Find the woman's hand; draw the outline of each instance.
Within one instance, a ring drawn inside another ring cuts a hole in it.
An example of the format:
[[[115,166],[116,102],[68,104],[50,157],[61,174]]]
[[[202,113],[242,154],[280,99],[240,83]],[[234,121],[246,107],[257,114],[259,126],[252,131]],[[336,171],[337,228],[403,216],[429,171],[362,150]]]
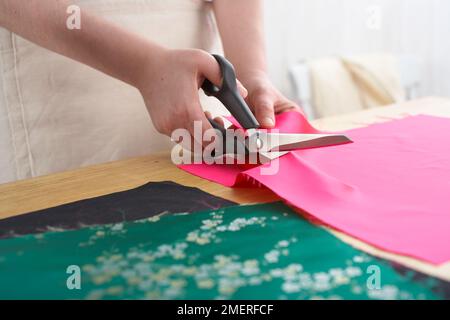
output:
[[[265,128],[273,128],[275,125],[275,114],[276,114],[288,111],[296,111],[302,113],[301,108],[295,103],[288,99],[276,89],[265,74],[258,74],[260,75],[251,76],[242,80],[248,91],[248,95],[246,99],[261,126]]]
[[[300,107],[285,97],[276,89],[268,78],[267,73],[267,67],[263,18],[263,0],[257,0],[236,1],[220,0],[214,0],[213,5],[214,11],[221,36],[224,49],[226,56],[233,64],[239,78],[248,91],[248,96],[247,101],[255,114],[262,127],[271,128],[275,125],[275,114],[290,110],[295,110],[301,112]]]
[[[199,100],[199,90],[205,78],[220,87],[222,78],[220,67],[215,58],[207,52],[195,49],[181,50],[174,50],[164,49],[158,54],[152,54],[142,72],[137,85],[144,99],[155,128],[161,133],[170,136],[175,129],[183,128],[188,130],[194,138],[194,121],[200,121],[202,125],[202,131],[212,128],[206,117]],[[238,87],[242,96],[246,98],[247,92],[239,82]]]
[[[26,1],[0,0],[0,26],[8,29],[35,43],[85,64],[136,87],[141,93],[156,129],[160,132],[170,136],[175,129],[186,128],[193,137],[194,121],[200,121],[202,133],[211,127],[203,112],[199,99],[198,90],[206,77],[216,85],[221,85],[221,73],[219,65],[213,56],[201,50],[170,50],[90,12],[83,8],[82,29],[74,31],[66,28],[67,8],[72,2],[68,0],[53,1],[31,0]],[[239,84],[241,95],[246,96],[246,90]]]

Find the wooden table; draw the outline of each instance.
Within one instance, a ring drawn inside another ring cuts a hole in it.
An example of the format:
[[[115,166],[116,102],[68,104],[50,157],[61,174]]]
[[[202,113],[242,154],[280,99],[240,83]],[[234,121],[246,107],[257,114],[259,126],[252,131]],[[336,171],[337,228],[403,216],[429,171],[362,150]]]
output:
[[[28,212],[51,207],[75,201],[125,190],[136,187],[151,181],[173,181],[183,185],[199,188],[209,193],[240,203],[259,203],[279,200],[276,196],[268,190],[260,189],[242,188],[232,189],[215,184],[183,172],[172,164],[168,153],[164,153],[127,160],[97,165],[66,172],[0,185],[0,219],[22,214]],[[446,117],[450,117],[450,99],[431,97],[411,102],[368,110],[346,115],[316,120],[312,123],[318,128],[330,131],[336,131],[366,126],[372,123],[380,122],[412,115],[423,114]],[[376,256],[392,260],[419,271],[450,281],[450,262],[437,266],[422,262],[415,259],[386,252],[364,243],[344,234],[329,230],[337,236],[353,246]]]

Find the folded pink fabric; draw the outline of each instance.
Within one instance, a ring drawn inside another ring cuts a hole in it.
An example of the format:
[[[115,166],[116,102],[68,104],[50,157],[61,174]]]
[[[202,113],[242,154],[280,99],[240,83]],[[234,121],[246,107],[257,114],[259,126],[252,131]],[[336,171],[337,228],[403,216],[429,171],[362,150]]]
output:
[[[261,169],[270,164],[248,168],[235,165],[183,165],[182,169],[196,175],[227,186],[252,186],[254,180],[270,189],[290,204],[303,210],[324,223],[369,243],[389,251],[414,257],[436,264],[450,261],[450,119],[427,116],[415,116],[345,132],[355,143],[323,148],[293,151],[279,159],[279,171],[274,175],[263,175]],[[277,117],[277,126],[281,132],[317,132],[302,115],[295,113],[286,113]]]

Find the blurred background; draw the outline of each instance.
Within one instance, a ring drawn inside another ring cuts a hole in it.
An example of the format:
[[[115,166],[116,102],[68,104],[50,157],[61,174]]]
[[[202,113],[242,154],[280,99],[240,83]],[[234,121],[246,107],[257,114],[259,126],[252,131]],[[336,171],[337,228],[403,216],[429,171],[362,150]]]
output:
[[[450,1],[446,0],[287,0],[280,1],[265,0],[265,14],[268,56],[271,76],[276,85],[291,98],[303,104],[309,116],[315,118],[344,113],[422,96],[450,96]],[[335,108],[331,108],[329,103],[335,103]]]

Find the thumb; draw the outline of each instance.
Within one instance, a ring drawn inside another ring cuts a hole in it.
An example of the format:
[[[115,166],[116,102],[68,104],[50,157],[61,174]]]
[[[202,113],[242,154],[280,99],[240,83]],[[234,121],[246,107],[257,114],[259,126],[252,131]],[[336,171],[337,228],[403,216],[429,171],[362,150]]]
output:
[[[219,63],[217,61],[211,54],[204,52],[205,56],[199,66],[200,70],[206,78],[219,88],[222,84],[222,74]],[[236,79],[237,88],[240,94],[243,98],[247,98],[248,93],[247,89],[244,87],[240,81]]]
[[[220,87],[222,83],[222,75],[219,63],[216,60],[212,55],[206,52],[202,52],[202,57],[199,62],[199,70],[205,78],[212,82],[215,86]]]
[[[241,96],[241,97],[245,99],[248,95],[248,91],[238,79],[237,82],[237,86],[239,93]]]
[[[267,128],[272,128],[275,126],[275,122],[274,101],[272,96],[266,93],[259,93],[253,97],[252,105],[254,110],[255,115],[258,121],[262,127]]]

